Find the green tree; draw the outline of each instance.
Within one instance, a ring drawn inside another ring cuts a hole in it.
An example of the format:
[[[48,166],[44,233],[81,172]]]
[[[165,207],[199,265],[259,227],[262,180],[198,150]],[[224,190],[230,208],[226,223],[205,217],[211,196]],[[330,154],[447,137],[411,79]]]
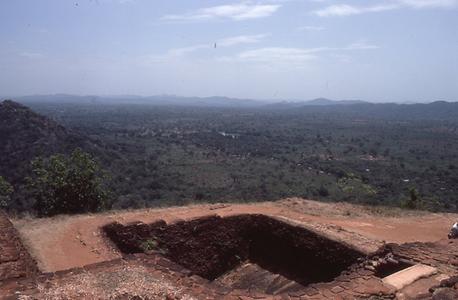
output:
[[[328,189],[322,184],[318,190],[319,195],[323,197],[328,197],[329,195],[330,194]]]
[[[104,184],[105,175],[101,170],[98,164],[89,154],[84,152],[80,149],[76,149],[70,156],[65,156],[61,154],[54,155],[46,159],[39,157],[32,161],[32,168],[33,176],[28,179],[28,185],[32,196],[35,201],[34,207],[39,216],[50,216],[63,213],[69,214],[99,211],[108,208],[108,192]]]
[[[371,198],[377,194],[377,190],[372,186],[368,184],[364,183],[364,181],[353,173],[348,173],[347,175],[339,179],[337,183],[338,187],[342,190],[346,198],[350,200],[359,200]]]
[[[422,207],[422,202],[419,198],[417,190],[414,188],[410,188],[409,191],[409,198],[405,201],[404,206],[409,209],[418,209]]]
[[[4,208],[8,207],[8,205],[11,199],[10,196],[13,192],[14,190],[12,186],[1,176],[0,177],[0,208]]]

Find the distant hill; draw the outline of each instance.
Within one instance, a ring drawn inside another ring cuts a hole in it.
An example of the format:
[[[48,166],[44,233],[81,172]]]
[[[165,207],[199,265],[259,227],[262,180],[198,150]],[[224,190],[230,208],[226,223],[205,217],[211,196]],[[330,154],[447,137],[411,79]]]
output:
[[[457,120],[458,116],[458,102],[454,102],[438,101],[430,103],[412,103],[408,104],[392,103],[373,103],[360,100],[334,100],[321,98],[305,101],[296,100],[292,101],[283,101],[242,99],[225,97],[184,97],[172,95],[140,96],[131,95],[109,96],[82,96],[62,94],[56,94],[52,95],[38,95],[18,97],[14,99],[24,104],[32,106],[45,103],[50,104],[84,104],[88,105],[119,104],[133,104],[167,106],[177,106],[225,108],[241,108],[265,110],[272,110],[285,112],[302,113],[337,113],[362,118],[403,119]]]
[[[389,120],[447,120],[454,121],[458,120],[458,102],[453,102],[437,101],[432,103],[422,104],[408,104],[386,103],[357,103],[350,105],[311,105],[303,104],[302,106],[288,109],[292,113],[318,113],[322,114],[331,113],[337,113],[348,116],[360,118],[373,118]]]
[[[187,106],[210,107],[258,107],[266,104],[265,102],[248,99],[241,99],[215,96],[211,97],[184,97],[172,95],[138,96],[133,95],[117,96],[83,96],[63,94],[56,94],[52,95],[35,95],[19,97],[14,98],[16,101],[27,104],[40,103],[66,103],[89,104],[147,104],[164,106],[164,105]]]
[[[26,106],[10,100],[6,100],[0,103],[0,175],[6,178],[16,188],[24,183],[24,178],[30,175],[30,161],[39,155],[48,156],[57,153],[67,153],[78,147],[89,149],[94,146],[90,143],[82,136],[68,130],[54,121],[46,117],[36,113]]]
[[[333,105],[346,105],[359,104],[370,103],[368,102],[367,102],[359,100],[332,100],[324,98],[317,98],[317,99],[306,101],[302,104],[307,105],[314,105],[318,106]]]
[[[407,104],[391,103],[373,103],[361,100],[335,100],[324,98],[318,98],[311,100],[263,100],[243,99],[219,96],[205,97],[187,97],[172,95],[155,95],[151,96],[121,95],[106,96],[86,95],[55,94],[51,95],[35,95],[16,97],[13,100],[28,105],[32,105],[38,103],[46,103],[50,104],[54,103],[65,104],[144,104],[162,106],[179,106],[202,107],[229,108],[242,108],[283,109],[303,107],[332,107],[336,106],[341,107],[346,106],[345,111],[357,110],[358,107],[352,107],[356,105],[363,105],[367,110],[370,106],[376,109],[381,108],[393,107],[400,108],[395,105],[414,105],[441,104],[452,104],[453,102],[438,101],[425,104],[411,103]]]

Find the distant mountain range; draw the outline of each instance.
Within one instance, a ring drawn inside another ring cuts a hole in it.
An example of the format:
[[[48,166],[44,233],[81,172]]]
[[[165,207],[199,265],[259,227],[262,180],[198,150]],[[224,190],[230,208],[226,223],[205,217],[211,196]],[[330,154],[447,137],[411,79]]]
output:
[[[318,98],[316,99],[303,102],[303,104],[308,105],[322,105],[320,106],[327,105],[348,105],[355,104],[370,103],[365,101],[359,100],[332,100],[324,98]]]
[[[458,102],[439,101],[428,103],[401,104],[397,103],[373,103],[360,100],[333,100],[321,98],[305,101],[265,101],[224,97],[183,97],[171,95],[145,96],[126,95],[122,96],[82,96],[62,94],[40,95],[27,96],[12,98],[16,101],[32,107],[41,103],[56,104],[100,105],[105,104],[135,104],[165,106],[184,106],[195,107],[232,108],[264,110],[271,110],[288,113],[336,113],[358,118],[374,118],[404,120],[422,119],[429,120],[458,120]]]
[[[82,96],[62,94],[56,94],[52,95],[36,95],[17,97],[13,97],[13,100],[27,104],[39,102],[54,103],[54,102],[63,103],[94,104],[136,104],[167,105],[189,106],[210,107],[257,107],[265,105],[266,103],[262,101],[247,99],[241,99],[215,96],[213,97],[183,97],[171,95],[139,96],[132,95],[118,96],[91,96],[93,95]]]
[[[164,105],[194,106],[203,107],[242,107],[246,108],[251,107],[280,107],[285,108],[290,107],[313,106],[355,105],[358,104],[371,104],[371,102],[360,100],[333,100],[325,98],[319,98],[311,100],[286,100],[282,101],[276,100],[259,100],[234,98],[218,96],[206,97],[187,97],[171,95],[138,96],[136,95],[123,95],[105,96],[87,95],[83,96],[66,94],[53,94],[51,95],[32,95],[28,96],[12,97],[13,100],[26,104],[40,102],[52,103],[56,102],[63,103],[92,104],[139,104]]]

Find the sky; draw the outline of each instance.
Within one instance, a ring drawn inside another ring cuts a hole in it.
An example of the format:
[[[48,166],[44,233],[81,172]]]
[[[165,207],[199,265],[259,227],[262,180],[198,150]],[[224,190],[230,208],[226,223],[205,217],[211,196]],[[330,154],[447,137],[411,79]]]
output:
[[[63,93],[85,95],[153,95],[168,94],[186,96],[222,96],[257,99],[296,100],[323,97],[334,99],[357,99],[376,102],[393,101],[428,102],[438,100],[458,101],[458,0],[274,0],[268,1],[114,0],[2,0],[0,6],[0,95],[18,96],[22,95]]]

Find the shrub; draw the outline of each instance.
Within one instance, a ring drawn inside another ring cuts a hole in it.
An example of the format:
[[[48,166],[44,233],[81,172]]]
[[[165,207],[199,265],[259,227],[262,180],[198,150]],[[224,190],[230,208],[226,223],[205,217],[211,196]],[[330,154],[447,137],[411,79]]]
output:
[[[414,188],[410,188],[409,191],[409,198],[404,202],[402,206],[409,209],[421,209],[423,206],[423,204],[418,195],[418,193],[416,189]]]
[[[166,254],[167,252],[167,250],[163,248],[160,247],[158,241],[154,238],[144,240],[140,245],[140,248],[146,253],[157,252],[162,254]]]
[[[31,195],[35,201],[34,208],[39,216],[50,216],[64,213],[71,214],[89,212],[93,212],[108,208],[108,193],[103,183],[105,177],[99,166],[88,153],[86,153],[77,148],[70,156],[65,156],[60,154],[52,156],[46,159],[40,157],[32,161],[32,177],[28,179],[28,185]]]
[[[0,208],[4,208],[8,207],[10,200],[11,200],[10,196],[13,192],[14,190],[12,186],[1,176],[0,177]]]

